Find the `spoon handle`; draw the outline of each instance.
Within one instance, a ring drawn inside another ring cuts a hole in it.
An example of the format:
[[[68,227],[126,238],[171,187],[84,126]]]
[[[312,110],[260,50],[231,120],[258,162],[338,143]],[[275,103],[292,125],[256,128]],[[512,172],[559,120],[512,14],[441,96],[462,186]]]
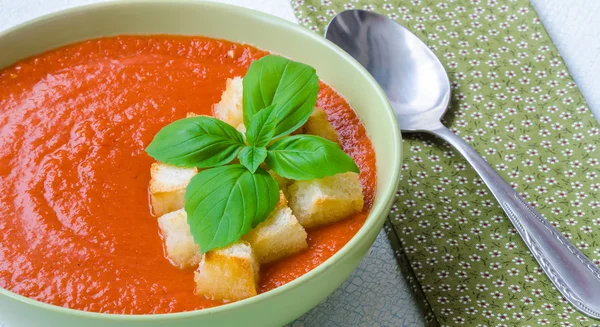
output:
[[[564,237],[513,189],[476,151],[450,130],[442,126],[429,131],[445,140],[456,148],[475,169],[489,188],[544,271],[556,287],[569,302],[580,311],[591,317],[600,318],[600,269]]]

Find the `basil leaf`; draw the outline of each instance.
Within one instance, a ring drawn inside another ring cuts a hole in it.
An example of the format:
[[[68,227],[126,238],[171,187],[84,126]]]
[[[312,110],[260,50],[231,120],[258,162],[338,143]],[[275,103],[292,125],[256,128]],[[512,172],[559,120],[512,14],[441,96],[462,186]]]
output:
[[[177,166],[205,168],[227,164],[234,159],[239,151],[244,145],[243,135],[230,125],[212,117],[204,116],[197,116],[178,120],[166,126],[157,133],[146,149],[147,153],[156,160]]]
[[[313,67],[278,56],[268,55],[252,63],[249,68],[243,80],[243,101],[244,121],[247,126],[254,116],[262,109],[276,104],[277,122],[273,138],[289,134],[304,124],[312,112],[316,103],[319,87],[319,80]]]
[[[253,174],[259,166],[264,162],[267,155],[267,151],[265,147],[245,146],[240,152],[238,156],[240,163],[248,169]]]
[[[296,180],[307,180],[329,176],[350,171],[359,173],[359,169],[353,159],[341,150],[341,148],[335,143],[317,136],[307,135],[296,135],[283,138],[267,148],[268,152],[267,157],[265,162],[274,172],[283,177]]]
[[[265,147],[272,139],[275,131],[275,127],[277,122],[276,115],[274,111],[276,105],[271,105],[271,106],[260,111],[253,116],[245,134],[248,144],[258,147]]]
[[[200,247],[202,254],[215,248],[220,248],[238,241],[241,237],[267,218],[278,202],[279,196],[278,184],[265,170],[258,168],[255,174],[251,173],[243,166],[238,164],[203,170],[192,178],[187,188],[185,196],[185,210],[188,216],[187,220],[195,241]]]

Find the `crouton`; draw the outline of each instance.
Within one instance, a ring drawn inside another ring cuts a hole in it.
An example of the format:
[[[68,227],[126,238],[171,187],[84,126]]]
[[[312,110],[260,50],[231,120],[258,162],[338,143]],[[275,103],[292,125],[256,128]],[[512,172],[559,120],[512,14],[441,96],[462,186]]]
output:
[[[186,114],[186,118],[191,118],[201,116],[201,115],[191,112],[189,112]]]
[[[173,265],[183,269],[197,266],[200,261],[201,256],[199,246],[195,243],[190,231],[190,227],[187,222],[187,215],[184,209],[180,209],[161,216],[158,220],[159,229],[164,241],[164,245],[167,256]]]
[[[254,254],[250,244],[244,241],[240,241],[224,248],[213,250],[208,252],[203,255],[194,277],[196,284],[196,295],[215,300],[236,301],[257,295],[257,287],[259,276],[259,263]]]
[[[282,191],[280,193],[280,200],[276,207],[266,220],[261,223],[254,229],[244,236],[243,239],[250,243],[255,253],[259,263],[268,263],[299,252],[307,248],[307,234],[287,205],[287,201]]]
[[[220,102],[214,105],[213,108],[214,117],[223,121],[235,127],[243,123],[243,109],[242,105],[243,91],[242,77],[236,77],[232,79],[230,77],[226,82],[226,88],[221,97]]]
[[[303,126],[303,133],[308,134],[319,136],[339,144],[339,138],[337,132],[329,122],[327,118],[327,114],[321,108],[315,107],[313,112],[307,121]]]
[[[279,188],[284,194],[286,198],[288,198],[287,189],[289,185],[292,181],[286,178],[282,177],[273,171],[268,169],[268,173],[275,179],[278,184]]]
[[[305,181],[295,181],[288,187],[290,207],[302,226],[306,228],[322,225],[338,221],[343,219],[362,210],[364,205],[362,189],[358,174],[350,172],[327,177],[320,179]]]
[[[151,178],[149,187],[150,193],[151,203],[154,215],[159,217],[167,213],[183,208],[184,204],[184,197],[186,188],[193,176],[198,172],[197,168],[186,168],[178,167],[161,163],[153,163],[151,167]]]

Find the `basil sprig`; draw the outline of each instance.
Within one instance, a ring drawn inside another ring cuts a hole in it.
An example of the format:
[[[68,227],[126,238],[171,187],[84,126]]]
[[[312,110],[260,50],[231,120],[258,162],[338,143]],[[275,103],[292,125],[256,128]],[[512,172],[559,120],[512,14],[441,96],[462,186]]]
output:
[[[271,141],[274,136],[276,126],[278,121],[276,115],[277,113],[275,105],[272,105],[267,108],[261,110],[253,116],[247,127],[247,130],[245,134],[248,144],[259,147],[264,147]]]
[[[232,161],[245,144],[242,134],[230,125],[217,119],[206,116],[197,116],[197,117],[181,119],[166,126],[158,132],[146,150],[149,155],[159,161],[177,166],[205,168],[223,165]]]
[[[294,131],[304,124],[314,109],[316,103],[319,87],[319,81],[314,68],[302,63],[292,61],[282,57],[270,55],[262,58],[252,63],[243,80],[243,105],[244,123],[249,124],[254,116],[260,111],[274,104],[276,105],[276,113],[277,123],[275,128],[274,137],[284,136]]]
[[[149,155],[159,161],[177,166],[205,168],[192,178],[186,190],[185,205],[191,232],[202,253],[234,243],[268,217],[277,204],[279,196],[278,183],[260,165],[266,166],[285,178],[297,180],[307,180],[325,177],[349,171],[358,173],[359,169],[353,159],[343,152],[337,144],[320,137],[311,135],[288,135],[302,126],[313,112],[319,89],[319,80],[313,67],[281,57],[270,55],[253,62],[250,66],[243,80],[243,100],[244,122],[247,128],[245,136],[229,125],[212,117],[202,116],[178,120],[168,125],[158,132],[146,150]],[[230,164],[237,157],[240,164]]]
[[[329,176],[350,171],[359,173],[359,169],[353,159],[343,152],[337,144],[321,137],[310,135],[296,135],[294,136],[286,137],[274,143],[267,148],[267,155],[265,163],[276,173],[285,178],[297,180],[307,180]]]
[[[186,191],[185,198],[185,209],[188,215],[188,222],[195,240],[199,245],[201,250],[205,252],[213,248],[222,247],[235,242],[265,219],[278,202],[279,196],[278,184],[266,171],[260,168],[253,173],[241,165],[235,164],[205,170],[196,175],[191,181]]]

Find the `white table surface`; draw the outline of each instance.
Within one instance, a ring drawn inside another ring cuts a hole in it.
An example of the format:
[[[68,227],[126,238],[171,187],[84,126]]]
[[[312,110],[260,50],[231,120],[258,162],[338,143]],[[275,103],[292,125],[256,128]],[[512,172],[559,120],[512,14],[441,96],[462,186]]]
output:
[[[392,249],[385,235],[381,233],[367,256],[359,267],[345,283],[324,302],[292,324],[293,327],[304,326],[424,326],[421,315],[397,266]],[[567,66],[596,116],[600,119],[600,58],[600,0],[531,0],[559,51],[566,61]],[[0,31],[20,23],[47,13],[79,5],[99,2],[107,0],[0,0]],[[269,13],[296,22],[289,0],[220,0],[222,2],[240,5]],[[2,326],[0,307],[0,327]]]

